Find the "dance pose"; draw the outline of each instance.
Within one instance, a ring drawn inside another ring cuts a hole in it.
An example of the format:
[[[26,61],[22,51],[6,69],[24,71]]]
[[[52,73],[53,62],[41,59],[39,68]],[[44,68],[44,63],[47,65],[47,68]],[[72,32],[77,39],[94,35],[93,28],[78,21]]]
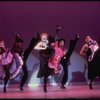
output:
[[[60,61],[64,54],[64,48],[63,48],[65,44],[65,40],[63,39],[59,39],[59,40],[51,44],[51,45],[55,52],[54,53],[50,59],[49,58],[48,65],[50,69],[51,67],[54,71],[54,74],[59,73],[61,69],[60,62]]]
[[[35,38],[33,37],[30,42],[28,47],[25,51],[24,49],[23,58],[23,67],[22,65],[23,75],[20,83],[20,87],[19,85],[21,92],[23,89],[23,87],[26,81],[27,81],[28,75],[28,71],[26,62],[29,56],[29,55],[36,44],[39,38],[39,33],[37,33],[37,37]]]
[[[11,77],[10,78],[12,79],[17,77],[22,67],[23,63],[22,54],[23,56],[24,49],[22,47],[23,40],[20,38],[19,34],[16,34],[15,41],[14,46],[13,44],[12,51],[11,49],[13,56],[14,61],[15,59],[16,65],[16,70],[11,73]]]
[[[75,40],[70,40],[70,44],[68,50],[69,51],[66,51],[63,57],[62,57],[60,62],[63,68],[64,73],[61,81],[61,88],[63,89],[67,88],[63,85],[65,85],[68,79],[68,67],[70,63],[70,60],[69,60],[72,54],[78,40],[79,40],[79,37],[76,33]],[[64,44],[63,47],[64,49]]]
[[[0,41],[0,67],[4,67],[3,68],[2,72],[3,71],[1,78],[3,81],[4,79],[4,83],[3,92],[6,92],[6,86],[8,82],[8,81],[10,78],[10,70],[13,59],[13,56],[8,48],[6,48],[4,41]]]
[[[63,39],[58,39],[58,33],[61,28],[59,25],[56,25],[56,31],[54,39],[52,36],[52,39],[55,40],[51,42],[50,45],[54,51],[52,54],[52,55],[49,60],[48,63],[48,67],[52,69],[53,69],[53,73],[55,74],[60,72],[61,68],[60,63],[61,57],[63,57],[64,53],[64,48],[63,48],[65,44],[65,40]]]
[[[98,43],[89,36],[86,36],[85,39],[85,43],[80,51],[80,55],[85,56],[87,56],[88,68],[88,79],[90,80],[89,87],[91,90],[92,88],[92,83],[94,79],[98,76],[100,76],[100,60],[99,62],[100,58],[100,49]]]
[[[19,36],[20,35],[16,34],[15,42],[11,50],[5,47],[5,45],[3,41],[1,41],[0,46],[0,50],[1,48],[0,52],[1,56],[0,54],[1,58],[0,56],[1,60],[0,58],[1,62],[1,64],[4,70],[4,72],[2,76],[2,79],[4,79],[4,87],[3,91],[6,92],[6,86],[8,82],[8,80],[13,79],[17,77],[22,67],[23,63],[22,57],[23,49],[21,47],[22,42],[23,42]],[[13,67],[17,67],[14,69],[13,71]],[[14,66],[15,63],[16,66]]]
[[[39,70],[37,76],[39,78],[43,78],[44,85],[43,88],[44,92],[47,92],[47,84],[48,76],[53,74],[53,70],[48,67],[48,61],[52,54],[51,53],[51,49],[49,45],[48,34],[46,33],[41,33],[40,36],[40,40],[36,45],[34,48],[34,49],[39,51],[40,55],[40,65]]]

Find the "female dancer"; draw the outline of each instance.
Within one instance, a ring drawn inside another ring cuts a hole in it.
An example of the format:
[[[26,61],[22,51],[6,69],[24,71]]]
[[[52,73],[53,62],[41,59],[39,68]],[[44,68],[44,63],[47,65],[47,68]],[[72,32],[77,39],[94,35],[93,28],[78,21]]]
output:
[[[16,64],[16,70],[12,73],[11,74],[11,79],[16,78],[14,77],[18,76],[19,73],[22,67],[23,63],[22,54],[23,56],[24,49],[22,47],[23,40],[20,38],[19,34],[16,34],[15,41],[15,42],[12,48],[12,53],[14,57]]]
[[[92,89],[92,83],[93,81],[96,77],[97,76],[99,75],[100,77],[100,70],[99,65],[100,67],[100,60],[99,62],[100,56],[99,57],[100,53],[99,51],[98,53],[99,48],[98,43],[89,36],[86,36],[85,39],[85,43],[80,51],[80,53],[82,56],[86,55],[87,56],[88,68],[88,79],[91,80],[89,86],[90,89]]]
[[[44,88],[43,86],[44,92],[47,92],[47,85],[46,87],[47,83],[47,80],[49,75],[52,75],[53,70],[48,67],[48,61],[52,54],[51,53],[52,50],[51,49],[49,46],[48,35],[47,33],[41,33],[40,36],[40,40],[34,48],[35,50],[39,50],[40,56],[40,66],[39,71],[37,75],[38,78],[42,78],[43,76]]]
[[[3,92],[6,92],[6,86],[8,82],[8,81],[10,78],[10,70],[13,59],[13,56],[8,48],[5,47],[5,45],[4,41],[1,41],[0,44],[0,62],[1,66],[0,67],[3,67],[4,74],[3,72],[2,75],[1,79],[3,80],[4,77],[4,85]]]
[[[54,53],[50,59],[49,60],[48,65],[50,69],[51,67],[54,71],[54,73],[59,73],[60,69],[61,69],[60,66],[60,61],[61,59],[64,55],[64,50],[65,40],[63,39],[61,39],[51,44],[55,52]]]
[[[22,68],[23,62],[22,58],[21,57],[23,50],[21,47],[22,40],[20,39],[18,35],[16,35],[16,40],[14,45],[11,51],[7,48],[6,49],[5,44],[2,40],[0,43],[0,56],[2,57],[0,57],[2,68],[3,66],[4,72],[2,76],[3,79],[4,77],[4,87],[3,91],[6,92],[6,86],[8,82],[8,80],[15,78],[19,73],[21,68]],[[13,71],[12,71],[14,66],[13,65],[15,61],[16,65],[16,69]]]

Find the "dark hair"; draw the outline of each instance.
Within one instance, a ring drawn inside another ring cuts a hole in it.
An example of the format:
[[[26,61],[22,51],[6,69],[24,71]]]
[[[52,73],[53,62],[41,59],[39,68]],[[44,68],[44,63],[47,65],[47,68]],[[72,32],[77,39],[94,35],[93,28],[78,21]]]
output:
[[[100,44],[100,39],[99,37],[98,44]]]
[[[18,33],[16,33],[16,38],[15,36],[16,42],[17,43],[23,43],[23,41],[20,37]]]
[[[23,40],[21,38],[17,38],[16,41],[18,43],[23,43]]]
[[[64,38],[62,38],[58,40],[58,46],[60,42],[63,41],[64,41],[64,45],[65,43],[66,42]]]

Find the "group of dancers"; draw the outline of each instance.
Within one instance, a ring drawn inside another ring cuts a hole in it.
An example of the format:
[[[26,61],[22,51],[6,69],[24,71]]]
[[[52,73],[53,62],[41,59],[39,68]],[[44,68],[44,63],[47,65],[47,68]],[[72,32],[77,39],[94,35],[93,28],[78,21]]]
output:
[[[65,85],[67,81],[68,77],[68,67],[70,58],[80,37],[78,36],[80,35],[76,34],[74,39],[72,40],[70,40],[70,42],[68,50],[65,48],[65,42],[66,42],[64,38],[57,39],[57,33],[55,37],[50,37],[48,33],[40,33],[42,34],[37,34],[37,38],[33,37],[29,44],[29,46],[25,49],[22,48],[22,45],[23,41],[19,35],[20,34],[16,34],[15,41],[15,42],[13,46],[10,51],[8,48],[6,48],[4,41],[1,41],[0,44],[0,68],[2,65],[4,72],[5,75],[2,75],[1,79],[4,80],[4,86],[3,91],[6,92],[6,86],[8,82],[8,80],[16,78],[19,74],[19,73],[22,68],[23,74],[23,75],[19,85],[20,90],[22,91],[25,83],[28,77],[28,71],[26,62],[28,58],[29,55],[33,49],[38,50],[40,55],[40,65],[39,70],[37,76],[37,78],[43,78],[43,84],[44,82],[43,88],[44,92],[47,92],[47,84],[48,78],[51,74],[52,76],[60,72],[61,68],[61,64],[62,65],[64,74],[63,75],[61,82],[61,89],[65,89],[66,88]],[[96,53],[99,49],[99,46],[97,42],[93,40],[92,40],[90,36],[86,36],[85,39],[85,44],[80,51],[80,54],[83,55],[87,55],[88,59],[87,58],[88,64],[89,67],[95,55],[95,51]],[[11,70],[13,66],[11,65],[15,62],[16,64],[16,70],[15,70],[12,72]],[[89,73],[91,72],[89,69],[88,75],[89,79],[91,79],[90,76],[94,73]],[[56,30],[58,32],[59,30],[60,29]]]

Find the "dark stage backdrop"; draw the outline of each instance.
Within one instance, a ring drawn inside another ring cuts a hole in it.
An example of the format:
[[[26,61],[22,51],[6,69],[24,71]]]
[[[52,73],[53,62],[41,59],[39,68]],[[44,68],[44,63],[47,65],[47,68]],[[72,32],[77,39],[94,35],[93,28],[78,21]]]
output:
[[[15,34],[15,32],[18,32],[23,39],[24,40],[23,47],[27,48],[30,41],[32,37],[35,37],[37,32],[41,33],[42,32],[46,32],[51,35],[54,36],[57,24],[61,26],[62,28],[59,32],[58,36],[66,39],[66,48],[68,48],[69,44],[69,40],[74,38],[74,37],[77,32],[80,36],[80,39],[71,57],[71,64],[68,69],[69,71],[68,83],[75,82],[87,82],[87,69],[88,71],[87,67],[84,74],[85,63],[86,64],[85,58],[81,57],[79,54],[79,52],[84,42],[84,36],[89,35],[94,39],[98,41],[98,40],[100,36],[100,2],[96,2],[92,1],[93,2],[81,1],[83,2],[75,1],[76,2],[70,1],[53,1],[55,2],[49,1],[45,1],[39,2],[33,1],[27,2],[29,1],[21,1],[17,2],[11,1],[7,1],[3,2],[4,1],[0,2],[0,40],[4,40],[6,42],[6,46],[10,48],[11,48],[14,42]],[[27,81],[28,86],[35,84],[39,84],[42,82],[41,79],[36,78],[39,66],[39,53],[33,50],[30,55],[27,62],[28,69],[29,73],[29,77]],[[50,83],[59,83],[63,72],[60,73],[60,74],[54,77],[50,77]],[[17,83],[21,80],[20,79],[22,72],[21,73],[16,79],[11,81],[11,83]]]

